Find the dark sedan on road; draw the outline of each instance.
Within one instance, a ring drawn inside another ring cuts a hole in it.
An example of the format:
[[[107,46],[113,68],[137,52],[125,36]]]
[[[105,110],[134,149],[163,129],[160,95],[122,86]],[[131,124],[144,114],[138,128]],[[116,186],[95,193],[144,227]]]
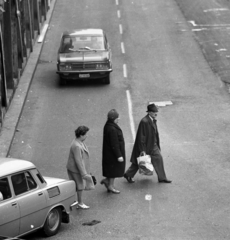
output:
[[[62,34],[60,46],[58,51],[57,68],[57,74],[59,74],[61,83],[66,83],[67,80],[83,79],[102,79],[105,84],[110,84],[110,74],[112,70],[111,50],[105,33],[102,29],[80,29],[75,31],[65,32]]]

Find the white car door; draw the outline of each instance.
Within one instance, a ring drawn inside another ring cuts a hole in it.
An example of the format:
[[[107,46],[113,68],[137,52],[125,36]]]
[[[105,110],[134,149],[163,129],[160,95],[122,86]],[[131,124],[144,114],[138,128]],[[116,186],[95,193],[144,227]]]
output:
[[[12,176],[12,181],[15,192],[17,196],[18,204],[20,208],[20,234],[25,234],[23,233],[29,232],[40,227],[41,227],[45,220],[47,208],[47,203],[45,195],[43,191],[39,187],[36,182],[28,171],[24,172],[21,177],[24,177],[23,183],[25,186],[21,186],[20,191],[17,187],[16,180],[17,176],[16,175]]]
[[[14,237],[18,235],[19,235],[20,212],[19,206],[17,200],[13,196],[10,189],[9,182],[7,177],[5,177],[0,179],[0,191],[2,194],[3,198],[4,199],[0,201],[0,231],[1,235],[5,236]]]

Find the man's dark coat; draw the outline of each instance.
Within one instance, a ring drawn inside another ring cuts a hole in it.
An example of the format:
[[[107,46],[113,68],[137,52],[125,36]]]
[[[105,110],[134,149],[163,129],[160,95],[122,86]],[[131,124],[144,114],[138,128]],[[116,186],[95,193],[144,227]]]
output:
[[[137,164],[137,157],[139,157],[141,152],[144,151],[148,155],[153,155],[153,148],[155,144],[157,145],[160,150],[160,143],[159,136],[156,124],[155,125],[151,119],[150,119],[149,115],[146,115],[140,122],[138,128],[134,145],[130,161],[135,164]]]
[[[125,143],[122,131],[120,127],[115,123],[112,121],[108,120],[105,125],[104,128],[103,136],[102,165],[103,176],[105,177],[112,178],[123,177],[125,169]],[[124,162],[118,162],[118,161],[119,156],[124,158]]]

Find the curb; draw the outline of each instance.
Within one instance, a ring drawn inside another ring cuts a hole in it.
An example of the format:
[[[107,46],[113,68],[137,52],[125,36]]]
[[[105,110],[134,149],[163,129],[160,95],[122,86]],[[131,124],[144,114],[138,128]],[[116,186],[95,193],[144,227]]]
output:
[[[0,135],[0,157],[6,157],[8,156],[18,123],[20,119],[27,96],[37,65],[43,45],[43,41],[38,43],[37,39],[33,47],[33,52],[31,52],[26,65],[23,73],[20,79],[16,90],[7,112],[6,113],[4,119],[3,124]],[[47,14],[47,18],[43,25],[43,28],[49,23],[55,6],[56,0],[52,0],[50,4],[50,8]],[[46,31],[44,35],[45,37]]]

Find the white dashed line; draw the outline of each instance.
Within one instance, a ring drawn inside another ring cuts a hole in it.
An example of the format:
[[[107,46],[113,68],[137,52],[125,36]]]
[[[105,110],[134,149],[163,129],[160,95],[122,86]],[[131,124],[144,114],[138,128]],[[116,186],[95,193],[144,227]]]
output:
[[[116,5],[119,5],[119,1],[117,0],[116,1]]]
[[[123,34],[123,29],[121,24],[119,24],[119,28],[120,34]]]
[[[117,13],[118,18],[120,18],[121,17],[120,10],[118,10]]]
[[[129,112],[130,124],[131,130],[133,141],[135,140],[135,135],[136,137],[134,122],[133,118],[132,103],[131,96],[129,90],[126,90],[127,99]]]
[[[123,64],[123,72],[124,78],[127,78],[127,71],[126,64]]]
[[[125,49],[124,44],[125,43],[121,42],[121,52],[124,54],[125,53]]]

